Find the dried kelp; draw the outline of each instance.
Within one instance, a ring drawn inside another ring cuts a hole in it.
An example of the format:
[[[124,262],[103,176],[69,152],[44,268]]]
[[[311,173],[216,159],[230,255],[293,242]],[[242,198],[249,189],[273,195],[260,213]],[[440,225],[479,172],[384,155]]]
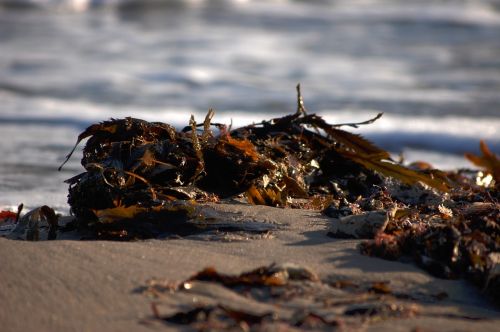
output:
[[[259,331],[266,330],[284,330],[288,331],[301,330],[329,331],[338,329],[343,330],[357,330],[370,324],[386,320],[395,320],[413,317],[448,317],[480,320],[489,318],[481,317],[460,316],[452,312],[448,313],[444,310],[439,313],[428,312],[426,306],[421,306],[419,302],[432,303],[443,301],[447,298],[447,294],[442,292],[436,294],[429,292],[412,293],[408,291],[394,291],[390,286],[389,281],[368,280],[364,281],[352,279],[344,280],[335,275],[329,276],[322,280],[310,268],[288,263],[260,267],[237,275],[222,274],[213,268],[207,268],[180,283],[157,279],[150,280],[147,285],[135,291],[152,298],[153,320],[172,325],[186,325],[199,331],[212,330],[224,331],[239,330]]]
[[[329,124],[318,115],[307,113],[298,85],[297,111],[293,114],[234,129],[212,122],[214,112],[210,109],[202,124],[197,124],[192,116],[188,127],[180,131],[165,123],[151,122],[133,118],[115,119],[92,125],[79,135],[75,146],[84,139],[89,138],[83,150],[82,164],[86,171],[66,181],[70,184],[68,203],[82,225],[95,228],[98,233],[124,238],[149,237],[159,233],[140,230],[142,223],[160,219],[162,223],[191,219],[194,202],[213,201],[244,194],[250,203],[280,206],[323,208],[340,199],[354,203],[359,196],[367,197],[375,195],[387,176],[407,184],[422,182],[436,190],[449,191],[450,184],[444,173],[434,170],[419,171],[407,168],[391,160],[389,153],[360,136],[341,129],[344,126],[356,127],[369,124],[380,118],[382,113],[367,121],[357,123]],[[156,222],[155,227],[167,227]],[[310,203],[297,203],[301,199]]]

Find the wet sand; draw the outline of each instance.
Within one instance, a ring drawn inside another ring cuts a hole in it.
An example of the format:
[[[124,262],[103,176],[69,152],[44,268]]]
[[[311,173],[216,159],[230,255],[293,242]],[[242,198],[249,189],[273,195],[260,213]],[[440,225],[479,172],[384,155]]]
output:
[[[175,281],[183,280],[208,266],[215,267],[219,272],[236,274],[273,263],[293,263],[310,268],[323,279],[332,276],[357,282],[370,281],[390,281],[391,290],[422,298],[422,294],[430,295],[423,301],[410,301],[421,307],[421,314],[408,318],[395,318],[366,322],[358,327],[363,330],[380,330],[409,331],[418,329],[425,331],[494,331],[500,322],[499,310],[488,302],[476,287],[463,280],[446,280],[435,278],[411,263],[393,262],[361,255],[357,247],[361,241],[334,239],[327,236],[328,227],[332,220],[315,211],[283,209],[234,203],[213,205],[215,218],[231,218],[235,220],[272,224],[277,227],[269,233],[258,236],[241,233],[212,236],[197,236],[164,240],[153,240],[126,242],[64,240],[33,242],[17,241],[0,238],[0,304],[0,322],[2,331],[113,331],[190,330],[185,326],[161,323],[152,319],[151,303],[156,300],[136,291],[153,277]],[[444,292],[449,296],[443,300],[429,301],[432,296]]]

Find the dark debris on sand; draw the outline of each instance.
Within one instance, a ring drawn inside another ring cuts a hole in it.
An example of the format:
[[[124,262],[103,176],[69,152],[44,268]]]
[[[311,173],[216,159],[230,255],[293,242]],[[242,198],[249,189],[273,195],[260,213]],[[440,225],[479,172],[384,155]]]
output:
[[[357,330],[365,328],[371,324],[387,320],[395,321],[415,317],[453,318],[467,320],[488,320],[488,317],[462,315],[444,310],[439,313],[429,312],[418,302],[439,303],[447,298],[447,294],[442,292],[435,294],[420,294],[420,298],[415,298],[409,294],[393,291],[388,281],[363,281],[341,279],[333,275],[322,280],[307,267],[286,263],[259,267],[253,270],[236,275],[223,274],[212,268],[206,268],[183,282],[175,282],[159,279],[152,279],[135,291],[152,298],[152,320],[161,322],[171,326],[187,325],[199,331],[299,331],[308,330],[321,331],[344,330]]]
[[[349,214],[358,213],[364,209],[387,208],[379,197],[384,194],[383,189],[386,178],[395,178],[397,182],[411,186],[422,182],[435,190],[448,191],[452,184],[443,172],[431,169],[423,171],[409,168],[393,161],[388,153],[360,136],[341,129],[344,126],[356,127],[369,124],[380,118],[381,114],[370,120],[358,123],[338,124],[331,125],[315,114],[307,114],[298,86],[298,109],[294,114],[234,129],[212,122],[214,112],[210,110],[202,124],[197,124],[192,116],[189,126],[179,131],[166,123],[154,123],[132,118],[114,119],[90,126],[78,138],[77,144],[84,139],[89,138],[83,150],[82,164],[86,171],[66,181],[70,184],[68,199],[72,212],[79,220],[79,226],[94,229],[98,237],[111,238],[115,235],[127,239],[154,237],[158,233],[153,230],[168,228],[169,219],[182,221],[193,218],[194,202],[216,202],[222,199],[244,196],[249,203],[275,206],[335,210]]]

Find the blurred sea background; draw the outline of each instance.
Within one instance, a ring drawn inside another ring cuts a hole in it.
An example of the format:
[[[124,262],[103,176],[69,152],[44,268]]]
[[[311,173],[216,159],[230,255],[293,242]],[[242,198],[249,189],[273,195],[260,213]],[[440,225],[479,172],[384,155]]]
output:
[[[494,152],[500,153],[500,1],[492,0],[358,0],[261,0],[174,0],[170,1],[84,0],[0,0],[0,207],[49,205],[64,213],[68,212],[66,179],[83,171],[79,149],[60,173],[57,169],[75,142],[77,135],[90,124],[108,119],[128,116],[170,123],[178,127],[186,126],[192,113],[201,122],[210,106],[216,110],[215,121],[238,126],[294,112],[296,99],[295,85],[300,82],[308,111],[323,115],[331,123],[364,121],[383,111],[385,115],[373,124],[352,131],[362,134],[395,155],[402,154],[407,162],[425,160],[439,168],[452,169],[471,166],[463,157],[463,152],[478,152],[479,139],[484,139]]]

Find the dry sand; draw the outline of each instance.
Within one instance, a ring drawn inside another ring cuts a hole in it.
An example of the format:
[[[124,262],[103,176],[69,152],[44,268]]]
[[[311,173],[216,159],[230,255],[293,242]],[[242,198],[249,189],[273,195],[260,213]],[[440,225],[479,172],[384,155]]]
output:
[[[411,263],[394,262],[363,256],[358,251],[359,240],[347,240],[333,239],[327,236],[327,229],[331,220],[314,211],[282,209],[233,203],[216,205],[212,212],[215,218],[230,218],[243,221],[257,221],[275,224],[279,226],[271,235],[248,239],[234,234],[213,239],[198,236],[178,239],[123,242],[64,240],[34,242],[16,241],[0,237],[0,331],[140,331],[190,329],[186,327],[152,322],[151,298],[135,291],[153,277],[171,280],[183,280],[205,267],[212,266],[224,273],[238,273],[268,264],[289,262],[309,267],[322,278],[334,275],[355,281],[372,280],[388,280],[392,290],[415,294],[437,294],[444,291],[449,297],[441,301],[429,301],[417,302],[426,314],[404,319],[390,319],[363,324],[359,329],[376,330],[410,331],[417,328],[423,331],[499,331],[500,312],[483,297],[478,289],[463,280],[453,281],[434,278]],[[486,318],[475,321],[464,317]]]

